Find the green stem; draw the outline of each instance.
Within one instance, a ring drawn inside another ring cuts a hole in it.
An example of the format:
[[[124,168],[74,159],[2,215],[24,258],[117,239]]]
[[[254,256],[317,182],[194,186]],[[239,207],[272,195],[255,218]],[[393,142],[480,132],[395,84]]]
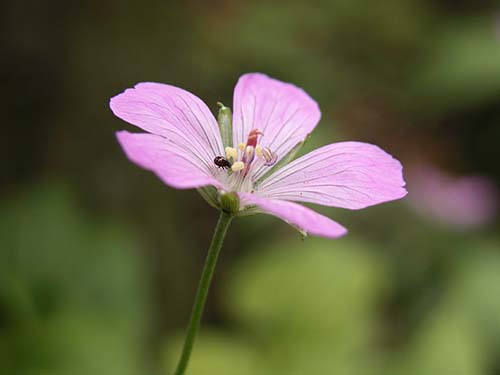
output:
[[[176,369],[175,375],[184,375],[187,367],[197,332],[199,328],[203,310],[211,282],[213,276],[219,253],[232,218],[231,214],[221,211],[221,212],[206,259],[196,294],[195,299],[186,333],[186,336],[181,356]]]

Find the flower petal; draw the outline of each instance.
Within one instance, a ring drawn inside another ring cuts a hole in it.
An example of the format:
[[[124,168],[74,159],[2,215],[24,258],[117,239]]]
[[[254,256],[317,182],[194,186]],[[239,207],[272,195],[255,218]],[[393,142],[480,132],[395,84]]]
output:
[[[279,81],[259,73],[252,73],[241,76],[235,88],[234,95],[233,138],[234,144],[245,143],[249,132],[255,128],[263,131],[264,135],[259,142],[262,147],[268,147],[278,155],[278,160],[283,157],[298,143],[305,139],[307,135],[311,132],[319,121],[321,114],[317,103],[306,93],[301,89],[291,84]],[[270,167],[262,166],[253,172],[257,178]]]
[[[208,168],[212,167],[214,157],[218,155],[224,155],[220,134],[216,120],[206,105],[196,96],[180,88],[164,84],[147,82],[138,84],[133,88],[127,90],[111,99],[110,106],[114,114],[120,118],[149,132],[166,138],[197,158],[202,160]]]
[[[261,208],[263,212],[280,218],[291,225],[299,228],[300,230],[313,235],[330,238],[337,238],[347,233],[347,230],[342,226],[329,218],[301,205],[291,202],[280,200],[275,200],[263,198],[251,193],[239,193],[242,205],[256,205]]]
[[[311,152],[292,162],[275,173],[263,182],[258,188],[259,194],[268,198],[308,202],[351,209],[359,209],[376,204],[401,198],[407,194],[402,174],[402,167],[400,162],[375,145],[358,142],[342,142],[325,146]]]
[[[213,185],[221,188],[220,183],[211,175],[207,171],[204,166],[195,160],[176,144],[158,135],[143,133],[130,133],[126,131],[121,131],[116,133],[117,138],[129,159],[143,168],[152,171],[163,181],[168,185],[180,189],[196,188],[202,186]]]

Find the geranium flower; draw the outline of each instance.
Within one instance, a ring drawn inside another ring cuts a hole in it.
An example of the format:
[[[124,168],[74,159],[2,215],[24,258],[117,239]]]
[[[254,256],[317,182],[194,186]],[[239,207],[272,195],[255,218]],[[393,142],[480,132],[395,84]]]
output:
[[[117,132],[117,138],[129,159],[143,168],[152,171],[167,185],[179,189],[215,187],[217,196],[231,194],[240,198],[235,214],[261,212],[279,217],[304,233],[333,238],[341,236],[348,231],[340,224],[296,202],[304,202],[350,209],[358,209],[401,198],[406,195],[400,162],[375,145],[359,142],[343,142],[327,145],[283,165],[291,159],[320,120],[321,113],[316,102],[299,87],[270,78],[264,74],[252,73],[241,76],[235,88],[232,122],[232,137],[224,143],[221,134],[226,137],[231,131],[224,119],[220,121],[221,129],[207,106],[196,96],[180,88],[160,83],[140,83],[111,99],[110,106],[116,116],[148,132],[144,133]],[[211,196],[212,203],[220,206],[220,200]]]
[[[412,186],[409,203],[417,212],[426,218],[440,223],[446,226],[460,230],[471,230],[478,229],[494,220],[498,210],[499,204],[498,190],[493,181],[486,176],[476,175],[455,176],[430,164],[421,163],[410,170],[409,178]]]

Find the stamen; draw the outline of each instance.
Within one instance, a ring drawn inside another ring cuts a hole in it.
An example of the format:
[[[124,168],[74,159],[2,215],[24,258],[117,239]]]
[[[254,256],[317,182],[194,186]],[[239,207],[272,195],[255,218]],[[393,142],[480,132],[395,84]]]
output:
[[[260,169],[263,165],[268,166],[275,164],[278,158],[276,154],[271,151],[268,147],[263,147],[257,143],[259,136],[264,136],[263,132],[257,129],[252,129],[248,134],[246,143],[240,143],[235,147],[225,147],[225,154],[227,162],[228,174],[229,179],[228,182],[231,191],[241,191],[250,192],[254,190],[255,186],[254,175],[252,170]],[[254,161],[257,155],[258,160]]]
[[[262,156],[262,147],[259,145],[258,144],[255,148],[255,153],[258,158],[261,158]]]
[[[244,163],[241,161],[236,161],[231,167],[232,171],[235,172],[242,170],[245,168],[245,163]]]
[[[250,164],[253,160],[255,156],[255,150],[253,146],[248,146],[245,148],[245,152],[242,159],[245,163]]]
[[[232,147],[226,147],[225,149],[226,157],[230,162],[232,158],[234,162],[236,160],[237,160],[238,153],[236,149]]]
[[[264,147],[262,150],[262,156],[265,161],[263,165],[270,166],[276,163],[278,157],[277,154],[272,152],[269,147]]]

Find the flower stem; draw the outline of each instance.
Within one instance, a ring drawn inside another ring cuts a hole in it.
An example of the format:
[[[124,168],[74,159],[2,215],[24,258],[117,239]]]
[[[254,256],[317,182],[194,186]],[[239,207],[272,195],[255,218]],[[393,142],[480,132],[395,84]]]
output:
[[[219,254],[226,234],[233,217],[231,214],[221,211],[221,212],[207,255],[199,283],[186,334],[186,336],[181,356],[174,375],[184,375],[188,364],[196,335],[199,328],[203,310]]]

